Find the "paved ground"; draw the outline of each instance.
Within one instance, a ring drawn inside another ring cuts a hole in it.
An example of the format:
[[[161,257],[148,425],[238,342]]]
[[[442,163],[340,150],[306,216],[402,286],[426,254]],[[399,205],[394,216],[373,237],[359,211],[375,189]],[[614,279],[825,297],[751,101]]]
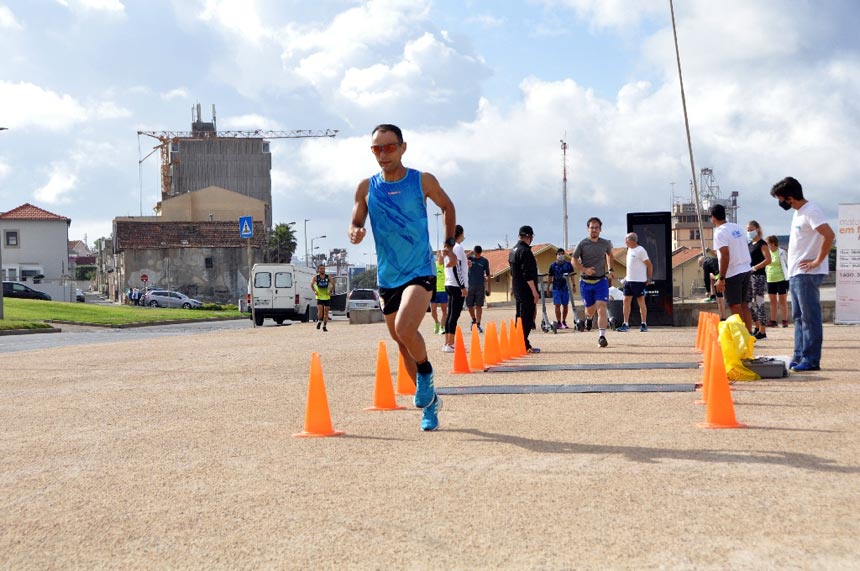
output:
[[[438,433],[419,432],[419,411],[370,412],[377,342],[386,337],[384,326],[338,323],[326,335],[307,325],[226,328],[208,332],[104,342],[4,353],[0,391],[0,569],[857,569],[860,565],[860,413],[857,327],[825,326],[824,372],[734,385],[737,417],[751,426],[744,430],[705,430],[695,427],[705,414],[692,393],[476,395],[446,397]],[[545,352],[523,361],[542,363],[692,362],[695,329],[653,328],[651,332],[609,333],[610,348],[598,351],[595,333],[532,334]],[[582,371],[449,375],[453,356],[441,353],[438,337],[429,336],[438,385],[697,382],[702,374],[696,370]],[[303,426],[310,351],[321,353],[333,425],[348,434],[336,439],[294,439]],[[793,329],[771,329],[758,354],[788,354]],[[510,310],[489,310],[489,319],[510,318]],[[389,343],[391,367],[397,356]]]

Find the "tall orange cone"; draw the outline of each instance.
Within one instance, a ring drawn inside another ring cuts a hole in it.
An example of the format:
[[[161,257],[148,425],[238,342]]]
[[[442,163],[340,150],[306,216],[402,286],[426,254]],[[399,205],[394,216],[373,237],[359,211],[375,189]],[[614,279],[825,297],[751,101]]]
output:
[[[695,401],[695,404],[699,404],[703,405],[707,404],[708,398],[708,392],[710,388],[711,379],[713,375],[713,346],[710,342],[705,348],[705,353],[703,362],[702,389],[701,398]]]
[[[698,314],[698,318],[697,331],[695,343],[695,350],[700,351],[704,353],[703,346],[703,340],[702,338],[704,329],[703,326],[705,322],[704,313],[700,311]]]
[[[416,391],[416,379],[411,375],[406,367],[403,354],[399,352],[397,378],[395,395],[405,396],[414,395]]]
[[[516,340],[517,334],[517,321],[514,319],[510,319],[509,324],[509,350],[511,359],[516,358],[520,356],[518,348],[518,344]]]
[[[459,374],[472,373],[469,365],[462,333],[460,326],[457,326],[455,334],[455,344],[454,361],[452,373]]]
[[[484,353],[483,358],[485,365],[489,366],[498,364],[502,362],[498,338],[495,322],[489,322],[487,326],[484,337]]]
[[[310,376],[308,386],[305,423],[303,432],[293,435],[297,437],[323,437],[344,435],[343,431],[334,431],[331,420],[319,353],[313,352],[311,356]]]
[[[405,409],[405,407],[397,405],[395,398],[386,347],[384,341],[380,341],[378,345],[378,354],[377,358],[375,386],[373,396],[373,406],[364,409],[368,411],[375,411],[398,410]]]
[[[503,361],[511,359],[512,357],[510,353],[510,345],[505,322],[502,320],[500,330],[500,351],[501,357]]]
[[[524,356],[528,354],[525,342],[525,333],[523,328],[522,319],[520,316],[516,321],[517,327],[517,334],[516,338],[517,344],[517,352],[519,356]]]
[[[706,421],[697,425],[701,428],[746,428],[747,425],[737,422],[735,415],[731,392],[726,372],[721,349],[717,340],[712,340],[711,359],[713,365],[712,369],[713,373],[710,380],[707,400]]]
[[[482,353],[479,333],[477,329],[477,324],[473,324],[471,334],[471,346],[469,356],[469,365],[472,371],[478,371],[483,372],[485,368]]]

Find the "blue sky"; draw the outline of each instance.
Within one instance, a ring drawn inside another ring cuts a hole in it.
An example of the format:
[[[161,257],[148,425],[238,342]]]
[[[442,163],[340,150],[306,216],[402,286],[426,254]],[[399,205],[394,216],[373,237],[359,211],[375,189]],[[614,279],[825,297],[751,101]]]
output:
[[[563,243],[560,138],[568,140],[569,245],[585,236],[585,220],[594,214],[604,220],[604,236],[622,246],[626,212],[670,210],[672,195],[689,196],[690,173],[667,0],[530,0],[503,2],[470,0],[274,1],[166,0],[0,0],[0,126],[10,128],[0,133],[0,212],[28,202],[71,218],[70,238],[92,240],[109,234],[113,217],[149,213],[160,196],[156,155],[144,162],[141,186],[137,162],[154,144],[137,130],[189,130],[192,106],[200,101],[206,119],[215,103],[219,129],[339,129],[337,139],[273,140],[273,220],[297,223],[300,244],[308,218],[308,234],[324,249],[347,247],[355,264],[372,258],[372,241],[349,247],[346,232],[356,183],[376,170],[368,147],[370,129],[381,121],[399,123],[409,144],[405,164],[434,173],[454,200],[470,246],[513,243],[518,226],[532,224],[538,242]],[[696,166],[712,168],[723,193],[740,192],[739,221],[758,219],[767,234],[788,234],[789,219],[768,195],[770,185],[787,175],[795,176],[835,221],[838,202],[859,202],[860,80],[860,7],[851,0],[806,1],[678,0],[675,4]]]

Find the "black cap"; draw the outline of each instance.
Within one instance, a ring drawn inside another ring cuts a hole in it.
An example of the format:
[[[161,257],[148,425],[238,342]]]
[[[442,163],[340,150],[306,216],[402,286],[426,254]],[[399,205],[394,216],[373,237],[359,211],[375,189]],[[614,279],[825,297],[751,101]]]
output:
[[[534,232],[531,226],[526,225],[519,228],[519,235],[522,236],[532,237],[534,234]]]

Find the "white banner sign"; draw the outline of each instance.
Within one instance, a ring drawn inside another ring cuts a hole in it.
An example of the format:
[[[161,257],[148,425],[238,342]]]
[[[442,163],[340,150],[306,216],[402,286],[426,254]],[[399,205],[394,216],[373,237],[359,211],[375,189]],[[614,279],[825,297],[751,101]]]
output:
[[[842,324],[860,324],[860,203],[840,204],[838,212],[838,226],[836,230],[837,257],[836,272],[836,292],[835,323]]]

